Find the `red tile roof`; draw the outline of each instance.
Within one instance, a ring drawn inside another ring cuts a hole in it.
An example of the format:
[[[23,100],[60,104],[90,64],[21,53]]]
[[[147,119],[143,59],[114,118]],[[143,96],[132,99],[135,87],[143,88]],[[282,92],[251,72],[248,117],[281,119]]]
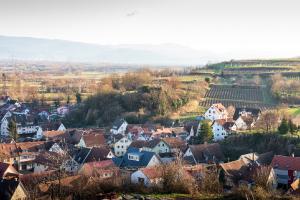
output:
[[[149,168],[144,168],[140,169],[141,172],[150,179],[160,178],[162,175],[162,170],[160,168],[156,167],[147,167]]]
[[[50,138],[54,138],[60,136],[61,136],[66,132],[64,131],[44,131],[43,134],[45,137]]]
[[[112,160],[105,160],[103,161],[93,162],[85,163],[82,167],[80,171],[81,174],[88,176],[91,176],[96,172],[113,171],[117,169],[116,166]]]
[[[82,137],[87,147],[94,147],[99,146],[106,145],[106,143],[105,139],[104,134],[100,134],[96,133],[98,134],[84,134]]]
[[[275,155],[271,163],[271,165],[274,169],[275,168],[283,170],[289,170],[300,171],[300,157],[294,157],[278,155]]]

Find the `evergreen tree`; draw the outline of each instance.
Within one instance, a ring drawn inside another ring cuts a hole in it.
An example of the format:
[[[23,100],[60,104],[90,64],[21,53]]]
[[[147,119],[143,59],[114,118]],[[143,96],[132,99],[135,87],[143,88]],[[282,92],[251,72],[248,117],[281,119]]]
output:
[[[289,129],[288,121],[284,118],[281,123],[279,127],[278,128],[279,133],[283,135],[288,133]]]
[[[198,135],[200,143],[209,142],[213,139],[213,134],[212,129],[209,123],[206,120],[202,122],[200,127]]]
[[[11,120],[9,123],[8,128],[9,134],[11,138],[12,139],[16,142],[18,138],[17,127],[15,120]]]
[[[70,95],[68,95],[67,98],[67,102],[65,103],[70,104]]]
[[[76,100],[77,104],[80,104],[82,102],[81,93],[78,92],[74,95],[76,96]]]
[[[288,124],[289,130],[291,134],[294,134],[297,130],[297,126],[293,123],[291,119],[289,119]]]

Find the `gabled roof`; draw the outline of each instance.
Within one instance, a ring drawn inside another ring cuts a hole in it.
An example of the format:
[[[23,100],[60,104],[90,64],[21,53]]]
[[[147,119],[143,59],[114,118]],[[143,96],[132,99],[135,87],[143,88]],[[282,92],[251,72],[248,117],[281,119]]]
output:
[[[125,154],[121,159],[121,160],[114,158],[112,158],[112,159],[117,166],[122,167],[131,168],[135,168],[146,167],[149,163],[152,158],[157,155],[153,152],[143,151],[139,151],[139,149],[133,148],[128,148],[127,152]],[[129,154],[139,155],[139,161],[133,160],[129,160],[128,155]]]
[[[212,107],[215,108],[217,112],[222,112],[226,111],[226,108],[220,103],[216,103],[218,104],[212,104],[211,108]]]
[[[61,136],[66,132],[64,131],[58,131],[55,130],[51,131],[44,131],[43,133],[44,137],[49,138],[55,138]]]
[[[9,164],[0,162],[0,180],[4,175],[4,174],[9,167],[10,165]]]
[[[226,130],[230,130],[231,127],[235,124],[233,120],[232,122],[232,119],[218,119],[214,121],[212,125],[217,124],[221,126]]]
[[[15,143],[0,143],[0,157],[6,157],[4,158],[11,157],[19,155],[17,154],[22,150],[18,148]]]
[[[10,180],[5,179],[1,179],[3,180],[0,180],[0,199],[3,200],[7,200],[11,199],[20,183],[20,182],[14,179],[8,179]],[[23,188],[25,193],[26,193],[25,189]]]
[[[129,147],[140,148],[142,148],[148,145],[146,144],[149,142],[142,140],[136,140],[132,142]]]
[[[86,134],[82,135],[82,139],[84,140],[86,147],[94,147],[99,146],[106,145],[106,143],[105,139],[104,134],[100,134],[96,133],[97,134],[90,133],[88,134]]]
[[[91,150],[92,149],[86,148],[80,148],[80,149],[76,151],[74,156],[73,158],[78,164],[82,164],[86,161],[85,160],[89,154]]]
[[[163,140],[156,138],[154,139],[153,139],[147,142],[145,147],[152,148],[153,148],[161,141]]]
[[[206,143],[204,144],[194,145],[190,145],[189,147],[191,151],[196,162],[197,163],[215,162],[219,162],[225,159],[220,146],[218,143],[206,144]]]
[[[95,147],[91,148],[91,150],[86,158],[84,162],[90,162],[106,160],[107,158],[107,156],[110,150],[105,146],[100,146],[102,147]]]
[[[293,157],[289,156],[275,155],[271,163],[271,166],[276,169],[287,170],[300,171],[300,157]]]
[[[70,129],[66,131],[65,134],[59,137],[60,138],[66,142],[72,144],[78,144],[83,134],[83,131],[82,130],[74,129]]]
[[[29,151],[36,152],[40,150],[44,150],[45,148],[44,141],[37,141],[35,142],[24,142],[16,143],[16,146],[22,150],[22,151],[26,150]]]
[[[187,145],[185,141],[184,142],[181,138],[177,138],[171,137],[173,138],[163,138],[162,140],[170,146],[170,148],[174,148],[179,149],[183,151],[186,150]]]
[[[258,157],[257,162],[261,165],[266,165],[266,166],[270,165],[274,156],[274,152],[270,151],[270,152],[263,153],[258,155]]]
[[[161,178],[163,173],[162,172],[161,168],[157,167],[146,167],[148,168],[144,168],[140,169],[140,170],[145,176],[151,180],[152,179]]]
[[[227,175],[238,177],[240,177],[244,175],[248,168],[246,163],[241,159],[226,163],[221,163],[220,165]]]
[[[250,108],[236,108],[235,111],[233,118],[235,120],[237,120],[239,117],[241,112],[247,112],[251,113],[252,116],[256,118],[258,117],[258,116],[261,112],[261,110],[260,109]]]
[[[89,162],[84,164],[80,170],[80,173],[85,175],[88,176],[92,176],[94,172],[106,170],[113,170],[117,167],[116,166],[112,160],[103,160],[105,161]]]
[[[125,120],[121,118],[122,119],[116,119],[113,124],[112,129],[117,130],[121,127],[122,124],[126,122]]]
[[[43,152],[36,156],[34,163],[36,163],[44,165],[50,167],[50,169],[57,169],[61,164],[63,160],[63,156],[59,155],[59,154],[54,152],[46,151],[47,152]]]
[[[196,134],[197,133],[197,129],[199,125],[199,121],[195,120],[196,121],[190,121],[185,124],[184,127],[187,132],[190,133],[191,129],[193,128],[194,133]]]

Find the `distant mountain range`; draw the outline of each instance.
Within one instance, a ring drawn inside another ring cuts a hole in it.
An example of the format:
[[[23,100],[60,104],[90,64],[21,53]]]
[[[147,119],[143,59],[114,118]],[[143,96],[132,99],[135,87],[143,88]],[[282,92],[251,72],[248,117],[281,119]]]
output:
[[[205,64],[210,61],[216,61],[217,56],[211,53],[198,51],[184,46],[171,44],[153,45],[100,45],[76,42],[61,40],[44,39],[25,37],[18,37],[0,36],[0,59],[39,60],[73,62],[94,62],[105,63],[128,64],[138,64],[161,65],[192,65]]]

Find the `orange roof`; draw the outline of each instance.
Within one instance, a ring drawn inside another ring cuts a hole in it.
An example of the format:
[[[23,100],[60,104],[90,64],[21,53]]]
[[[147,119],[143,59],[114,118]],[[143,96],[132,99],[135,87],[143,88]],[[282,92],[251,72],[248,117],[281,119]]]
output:
[[[42,144],[43,146],[45,142],[43,141],[38,141],[34,142],[26,142],[16,143],[17,147],[21,148],[22,150],[26,150],[24,149],[28,150],[36,147],[37,148],[42,146]]]
[[[300,157],[294,157],[278,155],[275,155],[271,163],[271,165],[274,169],[275,168],[283,170],[289,170],[300,171]]]
[[[226,163],[221,163],[220,165],[224,170],[225,172],[229,174],[234,171],[238,171],[242,169],[245,165],[246,166],[245,162],[242,160],[240,159],[238,160]]]
[[[63,135],[65,132],[66,131],[45,131],[44,130],[43,135],[48,138],[52,138]]]
[[[47,183],[45,183],[39,184],[39,188],[42,192],[46,192],[50,189],[49,188],[52,184],[55,185],[61,184],[61,186],[70,187],[72,187],[74,183],[78,182],[78,181],[81,177],[81,175],[77,175],[73,176],[70,176],[63,178],[60,180],[51,181]]]
[[[106,160],[102,161],[92,162],[85,163],[82,167],[80,171],[81,173],[88,176],[92,176],[94,171],[111,171],[116,169],[116,167],[113,161],[111,160]]]
[[[162,170],[160,168],[156,167],[147,167],[149,168],[144,168],[140,169],[141,172],[150,179],[153,179],[158,178],[162,176]]]
[[[105,139],[104,134],[100,134],[96,133],[98,134],[84,134],[82,137],[87,147],[91,147],[98,146],[106,145],[106,143]]]
[[[18,148],[15,143],[0,143],[0,157],[9,157],[17,153],[18,153],[19,149],[18,151]]]

